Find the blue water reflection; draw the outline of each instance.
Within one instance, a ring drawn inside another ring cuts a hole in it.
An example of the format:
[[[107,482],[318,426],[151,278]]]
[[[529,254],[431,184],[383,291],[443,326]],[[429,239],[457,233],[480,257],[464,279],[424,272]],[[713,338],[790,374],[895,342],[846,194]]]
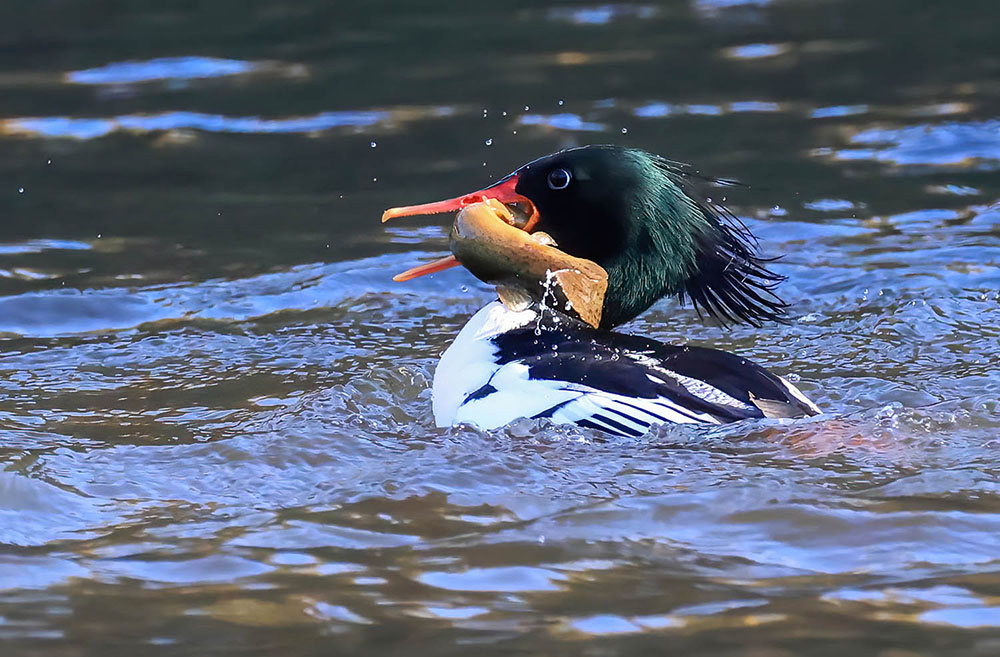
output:
[[[72,83],[91,85],[126,84],[137,83],[159,80],[185,80],[231,76],[248,73],[256,70],[257,65],[251,62],[229,59],[191,56],[181,57],[160,58],[147,61],[138,61],[116,62],[99,67],[66,73],[67,80]]]
[[[237,117],[189,112],[170,112],[153,115],[126,115],[105,119],[94,119],[59,117],[21,118],[0,120],[0,131],[12,134],[83,139],[92,139],[102,137],[118,131],[141,132],[187,129],[221,133],[253,133],[266,134],[309,133],[344,127],[371,127],[390,118],[390,111],[346,111],[342,112],[324,112],[313,116],[267,119],[259,117]]]

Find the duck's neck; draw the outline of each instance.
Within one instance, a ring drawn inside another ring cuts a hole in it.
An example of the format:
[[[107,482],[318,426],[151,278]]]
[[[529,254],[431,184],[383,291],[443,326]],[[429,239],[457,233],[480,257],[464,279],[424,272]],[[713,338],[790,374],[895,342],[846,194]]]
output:
[[[649,175],[655,180],[648,183],[650,187],[634,197],[632,212],[637,219],[629,223],[623,247],[605,263],[600,263],[608,273],[608,284],[600,328],[607,330],[635,318],[663,296],[678,293],[695,271],[699,243],[705,230],[705,220],[699,207],[664,172],[656,171]]]

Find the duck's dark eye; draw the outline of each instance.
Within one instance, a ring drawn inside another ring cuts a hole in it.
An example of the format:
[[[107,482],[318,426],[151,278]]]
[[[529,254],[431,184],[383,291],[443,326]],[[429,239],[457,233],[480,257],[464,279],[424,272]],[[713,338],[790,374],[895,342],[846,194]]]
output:
[[[548,186],[554,190],[561,190],[566,188],[569,184],[572,177],[569,171],[565,169],[560,168],[550,171],[547,178]]]

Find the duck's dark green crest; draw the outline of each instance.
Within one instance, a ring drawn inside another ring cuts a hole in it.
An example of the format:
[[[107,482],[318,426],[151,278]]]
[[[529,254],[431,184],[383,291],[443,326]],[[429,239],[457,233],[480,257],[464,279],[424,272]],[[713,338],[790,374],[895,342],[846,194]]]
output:
[[[780,319],[787,305],[772,291],[785,278],[766,268],[769,260],[759,256],[754,236],[730,211],[707,196],[706,189],[732,183],[702,176],[690,167],[641,150],[610,146],[587,146],[563,151],[535,161],[518,170],[517,191],[534,201],[542,217],[536,229],[550,233],[567,253],[592,260],[608,270],[609,282],[601,328],[609,329],[634,317],[665,295],[691,299],[697,311],[724,323],[745,322],[757,326],[764,321]],[[545,183],[550,173],[559,168],[570,172],[572,183],[558,190]]]

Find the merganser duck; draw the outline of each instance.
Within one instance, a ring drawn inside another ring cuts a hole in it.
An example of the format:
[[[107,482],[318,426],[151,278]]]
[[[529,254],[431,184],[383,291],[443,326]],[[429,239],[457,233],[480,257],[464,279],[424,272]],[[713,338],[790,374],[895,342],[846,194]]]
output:
[[[599,145],[568,149],[534,160],[487,188],[455,199],[387,210],[382,218],[459,211],[451,236],[454,255],[395,276],[401,281],[462,264],[483,281],[496,284],[499,297],[475,314],[444,353],[435,371],[432,396],[435,421],[441,427],[465,423],[492,430],[521,417],[546,418],[623,436],[639,436],[661,423],[724,423],[753,418],[793,418],[819,414],[820,409],[787,380],[738,355],[703,347],[673,345],[612,331],[667,295],[690,300],[697,310],[724,323],[745,322],[755,326],[780,318],[787,306],[773,290],[785,278],[771,271],[758,253],[756,239],[732,213],[698,189],[705,185],[730,183],[702,176],[690,167],[638,149]],[[552,293],[552,273],[571,273],[559,295]],[[538,281],[540,265],[548,280]]]

